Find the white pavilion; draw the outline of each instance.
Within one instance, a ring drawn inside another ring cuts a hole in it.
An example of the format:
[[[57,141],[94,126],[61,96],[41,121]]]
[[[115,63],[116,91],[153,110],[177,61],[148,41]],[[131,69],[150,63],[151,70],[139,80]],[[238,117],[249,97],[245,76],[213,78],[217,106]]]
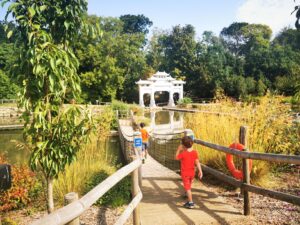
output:
[[[177,93],[179,97],[179,100],[183,98],[183,84],[185,84],[185,82],[180,80],[176,80],[170,76],[170,74],[163,72],[158,71],[156,73],[146,80],[140,80],[135,83],[139,85],[139,104],[141,107],[145,107],[144,102],[144,95],[149,93],[150,97],[150,107],[156,107],[155,99],[154,96],[156,92],[165,92],[163,91],[169,92],[169,97],[168,106],[175,106],[174,101],[174,94]]]

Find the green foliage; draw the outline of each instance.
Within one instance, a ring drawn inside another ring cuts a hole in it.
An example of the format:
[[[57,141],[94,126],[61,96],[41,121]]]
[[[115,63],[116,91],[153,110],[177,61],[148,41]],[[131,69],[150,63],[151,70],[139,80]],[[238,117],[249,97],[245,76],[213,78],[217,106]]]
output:
[[[96,128],[98,136],[98,140],[102,141],[106,139],[109,135],[112,127],[114,130],[117,122],[116,120],[115,113],[112,109],[111,107],[107,107],[102,111],[100,115],[95,118]]]
[[[113,101],[111,106],[114,111],[128,111],[129,109],[129,105],[121,101],[113,100],[115,101]]]
[[[116,185],[112,188],[102,197],[95,203],[98,205],[103,205],[107,206],[116,207],[121,206],[128,203],[130,201],[131,197],[131,181],[130,176],[123,178],[117,185]],[[86,193],[106,179],[110,175],[105,172],[105,171],[101,171],[99,172],[94,174],[94,175],[91,180],[86,183]]]
[[[153,22],[148,19],[150,18],[148,18],[141,14],[142,15],[134,15],[126,14],[128,15],[124,15],[120,16],[120,20],[124,23],[123,26],[123,32],[126,33],[142,33],[147,34],[149,31],[149,27],[151,27],[153,23]]]
[[[14,220],[10,218],[6,217],[5,218],[1,220],[2,224],[3,225],[18,225],[18,223]]]
[[[19,91],[19,87],[11,81],[7,75],[1,70],[0,71],[0,99],[15,99],[17,96],[17,92]]]
[[[77,99],[80,95],[80,81],[77,71],[79,64],[77,59],[72,50],[71,45],[84,26],[83,17],[87,9],[87,2],[84,0],[72,0],[67,2],[59,1],[41,1],[29,0],[7,1],[1,0],[0,3],[10,2],[6,16],[11,14],[15,20],[19,39],[17,39],[17,43],[23,43],[24,47],[21,52],[19,61],[15,71],[23,82],[23,89],[20,96],[20,104],[24,109],[23,118],[25,121],[24,135],[31,151],[30,161],[30,165],[33,170],[41,169],[47,181],[48,187],[48,193],[52,193],[52,187],[53,179],[57,177],[60,171],[64,171],[65,167],[76,159],[76,154],[80,148],[81,144],[87,140],[87,135],[91,132],[92,124],[90,116],[74,105],[67,108],[62,107],[63,103],[72,99]],[[54,207],[52,196],[48,194],[48,212],[53,211]],[[8,30],[7,37],[11,36],[13,30]]]
[[[87,101],[95,102],[96,100],[105,101],[111,101],[116,98],[132,101],[137,101],[138,92],[136,82],[144,72],[146,67],[145,57],[142,48],[144,46],[145,34],[141,33],[123,33],[123,24],[121,20],[116,18],[105,18],[93,16],[90,16],[85,19],[88,24],[98,24],[104,32],[100,39],[96,41],[85,35],[82,35],[78,40],[75,50],[81,64],[79,70],[82,81],[82,87],[83,91],[82,98]]]
[[[189,104],[193,103],[192,102],[192,99],[188,97],[185,97],[181,99],[178,101],[178,106],[185,107]]]

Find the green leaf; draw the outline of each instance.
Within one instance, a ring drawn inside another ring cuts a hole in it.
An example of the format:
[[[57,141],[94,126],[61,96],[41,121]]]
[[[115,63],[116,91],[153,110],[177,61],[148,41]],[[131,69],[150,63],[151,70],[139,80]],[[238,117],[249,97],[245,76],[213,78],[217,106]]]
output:
[[[53,58],[51,58],[50,60],[50,64],[53,71],[54,70],[56,69],[55,64],[55,62]]]
[[[68,29],[69,28],[69,24],[66,20],[64,23],[65,28]]]
[[[48,6],[46,5],[42,5],[41,7],[40,5],[40,10],[41,12],[45,10],[45,8],[46,10]]]
[[[35,10],[31,7],[28,8],[29,15],[31,18],[36,14]]]
[[[31,32],[30,34],[29,32],[29,37],[28,38],[30,44],[32,39],[32,38],[35,32]]]
[[[53,76],[50,75],[49,77],[49,81],[52,88],[54,85],[54,81]]]
[[[12,36],[13,32],[12,30],[7,33],[7,37],[8,39]]]
[[[21,16],[17,16],[16,19],[19,20],[23,18],[25,18],[25,16],[23,15],[19,15]]]

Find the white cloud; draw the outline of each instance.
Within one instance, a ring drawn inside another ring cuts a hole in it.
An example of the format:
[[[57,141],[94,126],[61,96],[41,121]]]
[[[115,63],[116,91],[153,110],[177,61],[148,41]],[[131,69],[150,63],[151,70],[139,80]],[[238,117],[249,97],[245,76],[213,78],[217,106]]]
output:
[[[241,21],[251,23],[257,23],[269,25],[272,29],[274,34],[278,33],[283,27],[290,26],[294,27],[295,20],[295,14],[290,15],[293,10],[296,3],[300,3],[300,1],[296,2],[295,4],[293,0],[245,0],[238,9],[236,17],[237,21]]]

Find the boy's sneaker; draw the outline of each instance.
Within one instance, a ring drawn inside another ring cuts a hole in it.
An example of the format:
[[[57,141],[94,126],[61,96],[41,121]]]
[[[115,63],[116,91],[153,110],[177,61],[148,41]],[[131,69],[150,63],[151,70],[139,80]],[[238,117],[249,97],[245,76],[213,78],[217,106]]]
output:
[[[192,202],[186,202],[184,205],[185,208],[191,209],[195,207],[195,204]]]

